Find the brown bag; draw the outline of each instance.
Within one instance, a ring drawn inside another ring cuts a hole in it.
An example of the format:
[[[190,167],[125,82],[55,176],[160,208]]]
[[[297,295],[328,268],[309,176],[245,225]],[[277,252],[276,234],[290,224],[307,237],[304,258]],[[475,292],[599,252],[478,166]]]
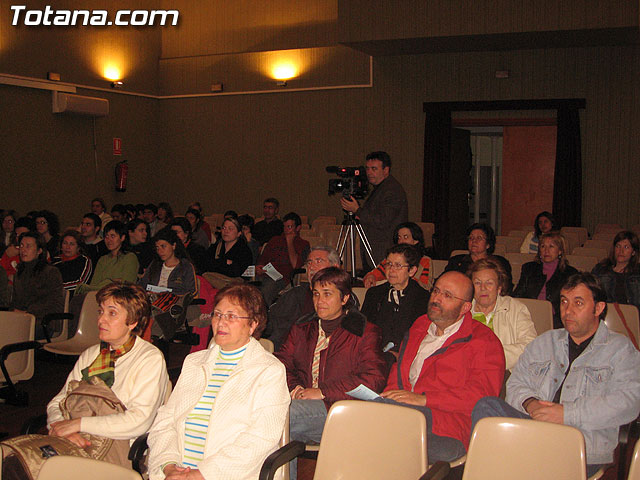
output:
[[[36,480],[44,462],[51,456],[62,455],[75,456],[89,458],[89,454],[66,438],[46,435],[31,434],[20,436],[0,442],[0,448],[2,455],[2,470],[0,477],[4,480]]]
[[[72,419],[84,417],[101,416],[125,412],[126,408],[111,389],[98,376],[93,376],[87,381],[80,381],[74,380],[69,383],[67,396],[60,404],[60,408],[65,419]],[[129,440],[116,440],[101,436],[79,433],[91,442],[91,446],[85,449],[91,458],[116,464],[131,469],[131,463],[128,459]]]

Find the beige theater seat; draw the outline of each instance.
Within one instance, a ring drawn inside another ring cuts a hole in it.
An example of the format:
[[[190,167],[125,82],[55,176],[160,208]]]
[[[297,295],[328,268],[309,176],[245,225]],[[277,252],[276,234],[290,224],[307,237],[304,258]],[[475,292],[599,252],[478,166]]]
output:
[[[78,328],[74,336],[70,339],[54,343],[45,344],[43,348],[52,353],[64,355],[78,355],[91,346],[99,343],[99,332],[97,324],[98,314],[98,305],[96,299],[96,291],[88,292],[85,297],[79,317]]]
[[[141,480],[142,478],[136,471],[117,465],[87,458],[67,456],[53,456],[44,463],[36,480],[84,480],[88,479],[95,480]]]
[[[529,311],[538,336],[545,332],[545,331],[553,329],[553,309],[551,304],[549,301],[543,300],[523,298],[518,298],[517,300],[523,303]]]

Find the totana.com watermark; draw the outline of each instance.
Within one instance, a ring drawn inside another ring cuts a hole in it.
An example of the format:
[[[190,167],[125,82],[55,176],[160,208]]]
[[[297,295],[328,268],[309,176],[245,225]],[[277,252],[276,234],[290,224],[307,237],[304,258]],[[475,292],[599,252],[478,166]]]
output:
[[[27,10],[26,5],[11,5],[13,13],[12,25],[39,26],[153,26],[177,25],[179,14],[179,10],[117,10],[112,18],[107,10],[56,10],[47,5],[44,10]]]

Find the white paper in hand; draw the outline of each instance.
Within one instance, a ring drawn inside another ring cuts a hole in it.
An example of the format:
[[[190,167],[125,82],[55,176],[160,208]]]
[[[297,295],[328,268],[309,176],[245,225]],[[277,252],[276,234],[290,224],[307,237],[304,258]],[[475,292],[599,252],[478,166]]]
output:
[[[361,384],[359,386],[345,393],[346,394],[360,400],[373,400],[379,397],[379,395],[369,388]]]
[[[275,281],[277,281],[283,278],[283,275],[279,272],[277,270],[272,264],[270,261],[268,264],[263,267],[263,269],[268,276]]]

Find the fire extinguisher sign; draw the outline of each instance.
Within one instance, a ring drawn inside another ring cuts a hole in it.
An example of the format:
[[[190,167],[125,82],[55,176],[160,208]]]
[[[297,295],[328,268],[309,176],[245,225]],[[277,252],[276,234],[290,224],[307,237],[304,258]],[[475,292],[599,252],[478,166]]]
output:
[[[122,142],[121,138],[113,138],[113,155],[122,155]]]

